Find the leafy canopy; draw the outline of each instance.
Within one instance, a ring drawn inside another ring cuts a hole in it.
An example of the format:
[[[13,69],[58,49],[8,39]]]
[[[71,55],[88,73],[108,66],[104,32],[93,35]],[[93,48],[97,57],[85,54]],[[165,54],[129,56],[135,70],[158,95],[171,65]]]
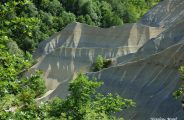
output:
[[[129,23],[136,22],[146,12],[161,0],[2,0],[0,6],[0,28],[5,32],[8,37],[14,40],[23,51],[33,52],[37,46],[39,42],[40,42],[46,39],[54,33],[59,31],[63,29],[68,24],[75,21],[85,23],[89,25],[97,26],[102,27],[109,27],[118,25],[122,25],[124,23]]]
[[[118,95],[114,95],[110,94],[104,95],[95,91],[104,83],[100,82],[97,82],[95,79],[89,80],[87,76],[80,74],[79,74],[77,78],[70,83],[69,88],[70,93],[65,100],[60,99],[56,98],[52,101],[48,103],[49,108],[48,111],[49,116],[50,116],[63,119],[80,120],[106,120],[117,119],[114,115],[116,114],[115,113],[120,111],[123,109],[131,107],[135,105],[135,104],[132,100],[128,99],[124,99],[122,98]]]

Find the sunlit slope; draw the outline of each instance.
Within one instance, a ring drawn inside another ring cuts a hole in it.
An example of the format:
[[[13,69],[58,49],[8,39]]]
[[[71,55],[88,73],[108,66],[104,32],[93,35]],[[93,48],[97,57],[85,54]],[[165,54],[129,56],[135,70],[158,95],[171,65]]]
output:
[[[147,41],[151,38],[153,38],[157,36],[162,30],[163,32],[163,28],[155,27],[151,27],[140,24],[135,23],[133,24],[126,24],[122,26],[115,26],[110,28],[106,28],[92,27],[85,24],[77,23],[72,23],[67,26],[62,31],[57,33],[52,36],[47,40],[42,42],[39,46],[34,55],[35,57],[39,57],[41,55],[47,54],[55,50],[60,47],[64,47],[83,48],[94,48],[92,47],[99,48],[111,48],[124,47],[128,47],[128,48],[130,52],[134,52],[140,47]]]
[[[44,78],[46,79],[46,83],[50,83],[47,85],[49,89],[55,89],[56,87],[57,86],[52,86],[51,88],[51,83],[55,81],[52,81],[55,80],[59,83],[61,82],[61,83],[67,80],[71,80],[73,76],[73,74],[77,73],[82,72],[90,71],[90,66],[91,68],[92,63],[94,63],[96,58],[98,55],[102,55],[105,56],[106,59],[114,57],[121,56],[128,53],[130,51],[126,48],[113,48],[109,49],[105,48],[66,48],[61,47],[56,50],[55,51],[48,54],[39,59],[39,61],[36,65],[31,68],[34,69],[40,69],[45,71]],[[49,79],[53,79],[53,80],[47,80]]]
[[[158,26],[167,27],[173,24],[177,23],[177,21],[182,20],[183,20],[184,12],[184,1],[182,0],[164,0],[161,2],[147,13],[144,15],[140,21],[140,23],[151,26]]]
[[[156,37],[148,41],[141,47],[140,47],[136,53],[130,54],[126,56],[121,56],[117,58],[117,63],[123,64],[130,61],[136,61],[143,58],[150,56],[163,50],[175,44],[182,42],[184,42],[184,30],[183,23],[184,25],[184,20],[180,20],[176,23],[169,26],[171,27],[166,28],[163,32]],[[184,16],[183,17],[184,19]]]
[[[60,97],[66,96],[67,88],[67,84],[77,73],[82,72],[90,72],[92,64],[94,63],[97,56],[101,55],[107,59],[120,57],[128,54],[136,52],[145,42],[152,38],[156,37],[164,29],[155,27],[150,27],[140,24],[128,24],[121,26],[117,26],[110,28],[104,28],[92,27],[84,24],[78,23],[72,23],[60,32],[55,34],[47,40],[41,43],[38,48],[34,55],[38,60],[38,63],[32,67],[30,71],[37,69],[44,70],[44,77],[46,81],[47,88],[50,90],[61,89],[65,91],[60,93]],[[112,64],[115,65],[116,63]]]

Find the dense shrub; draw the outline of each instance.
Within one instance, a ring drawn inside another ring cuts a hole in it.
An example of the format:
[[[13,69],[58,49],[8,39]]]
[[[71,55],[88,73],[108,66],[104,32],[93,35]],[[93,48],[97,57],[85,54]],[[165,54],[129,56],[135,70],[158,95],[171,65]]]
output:
[[[104,58],[100,55],[98,55],[94,64],[92,67],[92,69],[94,72],[102,70],[104,68],[106,68],[112,65],[112,60],[108,59],[110,60]]]

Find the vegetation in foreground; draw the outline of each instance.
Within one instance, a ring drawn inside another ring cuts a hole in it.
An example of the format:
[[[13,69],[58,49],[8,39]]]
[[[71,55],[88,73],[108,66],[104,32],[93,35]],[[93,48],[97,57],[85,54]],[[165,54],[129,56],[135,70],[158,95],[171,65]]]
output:
[[[102,82],[98,82],[94,79],[90,81],[87,76],[80,74],[77,78],[70,83],[69,88],[70,94],[64,99],[56,98],[48,102],[45,102],[40,104],[36,103],[35,98],[41,94],[41,90],[44,90],[43,84],[41,79],[36,75],[34,75],[29,78],[19,82],[25,83],[23,89],[17,88],[21,89],[16,93],[10,93],[2,96],[0,100],[1,100],[0,106],[1,110],[0,115],[0,119],[3,120],[11,119],[14,120],[37,119],[43,119],[54,120],[58,119],[65,120],[110,120],[121,119],[115,117],[115,113],[127,108],[135,106],[135,104],[132,100],[128,99],[123,99],[118,95],[114,95],[110,94],[104,95],[97,92],[96,89],[102,85]],[[28,84],[29,81],[32,84]],[[13,88],[8,88],[11,89]]]

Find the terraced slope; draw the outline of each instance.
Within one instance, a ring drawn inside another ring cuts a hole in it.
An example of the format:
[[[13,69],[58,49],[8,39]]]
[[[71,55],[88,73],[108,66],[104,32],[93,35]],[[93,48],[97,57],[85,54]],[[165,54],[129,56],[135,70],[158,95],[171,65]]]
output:
[[[150,117],[154,118],[165,117],[163,118],[172,117],[176,117],[180,120],[184,119],[184,113],[182,109],[180,104],[174,99],[171,93],[178,87],[179,80],[178,76],[178,67],[182,64],[184,64],[184,43],[180,43],[173,46],[157,54],[151,56],[145,59],[128,63],[121,65],[114,66],[96,73],[87,73],[91,78],[95,77],[99,79],[104,81],[104,86],[99,90],[102,92],[107,93],[111,92],[116,93],[126,98],[131,98],[135,100],[137,104],[136,109],[128,111],[127,113],[124,113],[126,119],[139,120],[146,120],[150,119]]]
[[[130,52],[134,52],[140,47],[147,41],[152,38],[156,37],[163,29],[158,27],[151,27],[136,23],[132,24],[126,24],[122,26],[116,26],[109,28],[104,28],[92,27],[84,24],[78,23],[72,23],[62,30],[62,31],[55,34],[47,40],[42,42],[39,46],[37,50],[34,55],[35,57],[39,57],[40,55],[44,55],[49,53],[61,47],[84,48],[114,48],[125,47]]]
[[[148,41],[136,52],[132,54],[130,54],[126,56],[121,56],[117,58],[117,62],[122,64],[127,62],[130,61],[138,60],[149,56],[159,52],[173,45],[178,43],[183,42],[184,38],[184,27],[180,27],[183,26],[184,22],[183,20],[181,21],[182,20],[178,21],[174,24],[170,25],[171,26],[167,28],[156,37]]]
[[[150,118],[161,117],[177,117],[179,120],[184,118],[184,112],[183,112],[179,102],[172,97],[172,93],[178,86],[180,82],[178,72],[178,67],[184,64],[184,25],[183,27],[184,19],[184,14],[182,14],[184,10],[183,0],[165,0],[156,6],[151,10],[137,23],[131,24],[127,24],[104,29],[104,28],[93,27],[79,23],[72,23],[60,32],[59,32],[40,44],[38,49],[34,54],[34,56],[39,62],[31,68],[30,73],[36,69],[40,69],[44,71],[44,76],[48,90],[46,94],[37,100],[46,100],[55,96],[64,97],[68,94],[67,87],[68,89],[68,82],[80,72],[85,73],[90,77],[96,76],[100,80],[104,81],[104,85],[100,90],[101,92],[108,93],[108,92],[117,93],[126,98],[131,98],[137,102],[137,108],[129,110],[124,114],[125,119],[140,120],[146,120]],[[97,55],[101,55],[108,59],[112,59],[113,63],[111,67],[108,68],[95,73],[90,70],[92,65],[96,59]]]
[[[157,26],[168,27],[173,24],[177,23],[177,21],[183,20],[184,10],[184,1],[182,0],[163,0],[161,3],[156,6],[143,16],[143,17],[139,22],[146,25],[151,26]]]
[[[97,56],[101,55],[108,59],[123,56],[132,53],[136,52],[145,42],[152,38],[156,37],[164,29],[155,27],[150,27],[140,24],[129,24],[122,26],[115,27],[103,29],[104,28],[92,27],[79,23],[72,23],[67,26],[64,30],[54,35],[46,41],[42,42],[37,50],[34,54],[35,58],[38,58],[38,63],[34,66],[33,66],[31,71],[35,69],[40,69],[45,71],[44,77],[46,80],[47,88],[50,90],[60,89],[63,85],[65,92],[61,92],[59,96],[64,97],[67,91],[67,87],[68,81],[72,79],[77,73],[82,72],[89,72],[92,64],[94,63]],[[58,89],[58,85],[60,86]]]

